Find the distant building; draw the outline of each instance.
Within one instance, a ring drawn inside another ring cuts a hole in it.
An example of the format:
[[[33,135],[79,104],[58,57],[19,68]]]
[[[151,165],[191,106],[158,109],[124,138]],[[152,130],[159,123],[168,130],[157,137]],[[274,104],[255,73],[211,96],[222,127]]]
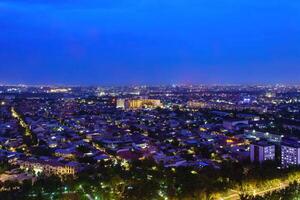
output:
[[[268,132],[262,132],[254,130],[245,130],[244,132],[244,136],[246,139],[253,140],[266,140],[273,143],[281,143],[282,139],[283,136],[278,134],[272,134]]]
[[[296,142],[290,142],[286,143],[282,143],[281,148],[281,161],[282,165],[286,167],[290,165],[300,165],[300,144]]]
[[[56,149],[55,152],[55,156],[64,158],[69,159],[74,159],[75,157],[75,153],[76,151],[72,148],[68,149]]]
[[[117,108],[128,109],[134,109],[149,108],[153,108],[162,107],[162,104],[160,100],[156,99],[118,99],[117,102]]]
[[[232,120],[227,120],[223,121],[223,127],[229,130],[234,130],[238,127],[240,127],[240,125],[245,125],[245,127],[248,126],[249,123],[248,120],[244,120],[234,119]]]
[[[206,108],[207,107],[207,103],[200,101],[188,101],[187,104],[188,107],[191,108]]]
[[[239,113],[238,115],[237,113],[237,117],[252,121],[256,121],[254,122],[260,121],[260,117],[258,115],[250,114]]]
[[[118,98],[116,107],[118,108],[125,109],[125,99],[119,99]]]
[[[270,143],[261,141],[261,142],[251,144],[250,147],[250,158],[251,162],[256,162],[261,163],[268,160],[275,160],[275,145],[271,144]]]
[[[223,111],[219,111],[218,110],[214,111],[211,111],[211,114],[216,115],[220,117],[228,117],[232,114],[231,113]]]
[[[276,97],[276,93],[272,92],[268,92],[264,95],[268,98],[272,98]]]

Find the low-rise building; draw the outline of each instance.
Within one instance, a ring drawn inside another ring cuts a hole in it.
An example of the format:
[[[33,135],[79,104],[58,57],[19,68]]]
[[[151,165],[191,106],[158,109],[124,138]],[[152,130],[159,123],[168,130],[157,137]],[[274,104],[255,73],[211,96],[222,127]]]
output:
[[[73,176],[77,173],[78,169],[78,167],[71,163],[70,164],[68,163],[64,164],[59,162],[53,161],[48,161],[29,159],[21,159],[16,161],[13,163],[19,165],[21,169],[28,171],[32,171],[37,174],[39,173],[52,174],[61,176],[62,175],[73,175]]]
[[[227,129],[228,130],[235,130],[237,126],[242,125],[246,125],[246,127],[249,123],[248,120],[245,120],[241,119],[243,120],[237,119],[232,119],[230,120],[225,120],[223,123],[223,127]]]

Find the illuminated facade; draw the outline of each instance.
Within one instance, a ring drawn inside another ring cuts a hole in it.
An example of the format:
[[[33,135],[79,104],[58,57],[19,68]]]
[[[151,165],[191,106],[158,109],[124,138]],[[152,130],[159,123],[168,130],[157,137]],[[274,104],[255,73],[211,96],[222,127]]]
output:
[[[116,105],[117,108],[125,109],[125,99],[118,99]]]
[[[297,143],[293,144],[282,144],[281,149],[281,162],[283,166],[296,165],[300,165],[300,145]]]
[[[188,101],[187,104],[188,107],[191,108],[206,108],[207,106],[208,105],[204,102],[198,101]]]
[[[117,108],[128,109],[133,109],[150,108],[154,108],[161,107],[163,106],[160,100],[156,99],[129,99],[131,100],[118,99],[117,102]]]
[[[268,160],[275,160],[275,145],[270,144],[266,142],[257,142],[259,143],[251,144],[250,147],[250,158],[251,162],[257,162],[261,163]]]
[[[78,169],[74,166],[68,164],[64,164],[55,162],[47,161],[46,161],[26,160],[19,160],[14,163],[19,165],[21,169],[28,171],[32,171],[37,174],[40,173],[44,173],[49,175],[51,174],[60,176],[65,175],[70,175],[74,176],[76,174],[77,170]]]
[[[69,88],[53,88],[49,90],[48,89],[48,93],[66,93],[71,91],[73,89]]]

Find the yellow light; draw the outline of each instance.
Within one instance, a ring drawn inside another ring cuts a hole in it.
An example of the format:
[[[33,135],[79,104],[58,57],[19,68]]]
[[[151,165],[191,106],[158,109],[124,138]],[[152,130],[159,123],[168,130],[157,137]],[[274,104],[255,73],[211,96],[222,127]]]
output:
[[[124,160],[121,162],[121,166],[123,166],[127,172],[130,168],[130,166],[128,162],[129,161]]]
[[[11,146],[9,150],[13,152],[16,152],[16,149],[12,147]]]
[[[196,152],[194,150],[190,149],[188,150],[188,154],[194,154]]]

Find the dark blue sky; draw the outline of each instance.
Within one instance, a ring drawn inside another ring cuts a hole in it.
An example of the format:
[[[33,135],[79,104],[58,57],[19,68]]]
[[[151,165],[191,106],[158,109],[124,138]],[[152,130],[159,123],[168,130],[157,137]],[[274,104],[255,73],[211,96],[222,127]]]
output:
[[[273,0],[269,1],[259,0],[112,0],[13,0],[0,0],[0,83],[55,84],[90,84],[109,85],[132,84],[209,83],[300,83],[300,0]]]

